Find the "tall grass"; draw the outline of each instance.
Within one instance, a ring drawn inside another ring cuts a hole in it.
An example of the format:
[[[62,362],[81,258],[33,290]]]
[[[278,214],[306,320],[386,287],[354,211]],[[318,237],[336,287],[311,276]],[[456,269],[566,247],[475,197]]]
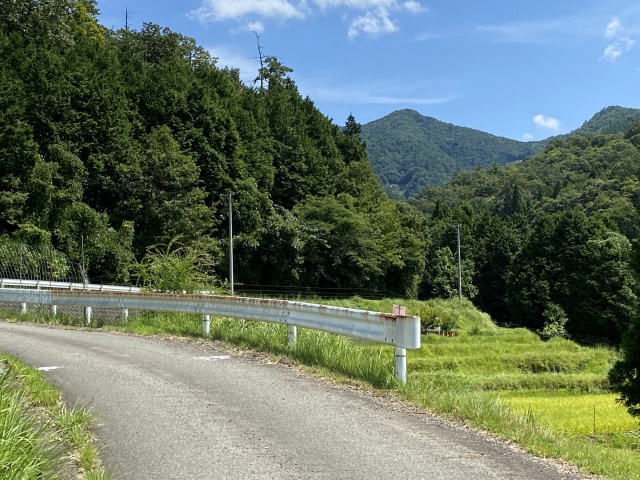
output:
[[[42,373],[21,363],[16,359],[0,354],[0,371],[2,375],[0,382],[0,480],[31,480],[69,478],[72,472],[80,472],[80,478],[87,480],[104,480],[109,478],[100,465],[99,455],[90,432],[90,427],[93,417],[86,409],[77,407],[69,409],[61,400],[60,392],[48,382]]]
[[[5,367],[0,382],[0,477],[4,480],[17,480],[47,478],[52,479],[60,478],[57,473],[58,469],[59,454],[55,443],[42,424],[34,411],[30,410],[28,398],[24,389],[15,388],[9,376],[9,370]]]

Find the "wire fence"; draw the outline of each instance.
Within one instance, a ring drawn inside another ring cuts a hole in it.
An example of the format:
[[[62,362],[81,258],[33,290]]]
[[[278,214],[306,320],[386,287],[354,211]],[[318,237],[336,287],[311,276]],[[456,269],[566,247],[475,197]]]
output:
[[[23,280],[33,280],[63,282],[80,283],[86,284],[91,283],[86,270],[81,263],[73,263],[63,254],[57,251],[50,246],[33,246],[4,240],[0,237],[0,278]],[[397,296],[390,292],[361,288],[347,288],[313,287],[290,285],[266,285],[238,283],[234,285],[236,294],[240,296],[305,300],[340,299],[356,296],[368,299],[379,299]],[[110,309],[94,310],[94,317],[102,317],[106,320],[112,321],[120,317],[121,312]],[[60,313],[79,317],[83,315],[82,309],[71,307],[60,308]],[[20,304],[0,303],[0,311],[20,312]],[[91,279],[92,282],[103,283],[98,279]]]
[[[29,246],[24,244],[11,242],[4,242],[0,240],[0,278],[10,278],[24,280],[62,281],[69,282],[88,283],[86,270],[82,265],[69,261],[66,256],[49,246]]]
[[[58,282],[81,283],[86,284],[90,281],[82,264],[72,262],[63,254],[57,251],[50,246],[32,246],[0,239],[0,278],[22,280],[34,280]],[[122,315],[121,310],[110,308],[93,308],[93,317],[108,322],[117,321]],[[84,308],[75,306],[59,306],[57,311],[59,315],[82,319],[84,315]],[[22,307],[20,303],[0,302],[0,311],[19,313]],[[31,312],[47,313],[49,307],[45,306],[28,305]]]

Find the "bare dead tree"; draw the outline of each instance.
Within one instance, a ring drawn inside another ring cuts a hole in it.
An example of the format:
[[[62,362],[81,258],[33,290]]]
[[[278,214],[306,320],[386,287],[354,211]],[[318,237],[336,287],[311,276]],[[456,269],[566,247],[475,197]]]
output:
[[[255,84],[258,80],[260,83],[260,90],[263,90],[264,86],[264,63],[263,48],[260,43],[260,37],[256,31],[253,32],[256,38],[257,45],[258,51],[259,56],[258,56],[260,67],[258,72],[258,76],[253,80]]]
[[[128,31],[129,29],[129,20],[132,16],[131,15],[131,11],[127,10],[129,9],[127,7],[125,10],[125,30]]]

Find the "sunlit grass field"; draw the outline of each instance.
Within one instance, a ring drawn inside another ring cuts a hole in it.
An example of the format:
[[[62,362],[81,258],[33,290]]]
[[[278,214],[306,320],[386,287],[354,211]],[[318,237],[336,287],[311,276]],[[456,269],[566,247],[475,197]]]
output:
[[[572,391],[520,391],[502,392],[500,397],[520,414],[533,416],[540,423],[549,425],[553,430],[571,436],[597,437],[601,435],[607,435],[631,432],[638,429],[638,421],[633,419],[622,405],[616,402],[616,396],[612,394],[578,394]]]

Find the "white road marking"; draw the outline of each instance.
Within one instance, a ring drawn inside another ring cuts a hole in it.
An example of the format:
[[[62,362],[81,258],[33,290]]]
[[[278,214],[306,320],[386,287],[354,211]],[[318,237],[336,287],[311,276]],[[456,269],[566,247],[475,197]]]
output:
[[[40,367],[36,370],[43,371],[45,371],[46,372],[58,369],[63,367],[53,366],[48,366],[46,367]]]
[[[231,356],[229,355],[219,355],[217,356],[212,356],[198,357],[194,357],[194,359],[205,361],[213,361],[226,360],[231,358]]]

